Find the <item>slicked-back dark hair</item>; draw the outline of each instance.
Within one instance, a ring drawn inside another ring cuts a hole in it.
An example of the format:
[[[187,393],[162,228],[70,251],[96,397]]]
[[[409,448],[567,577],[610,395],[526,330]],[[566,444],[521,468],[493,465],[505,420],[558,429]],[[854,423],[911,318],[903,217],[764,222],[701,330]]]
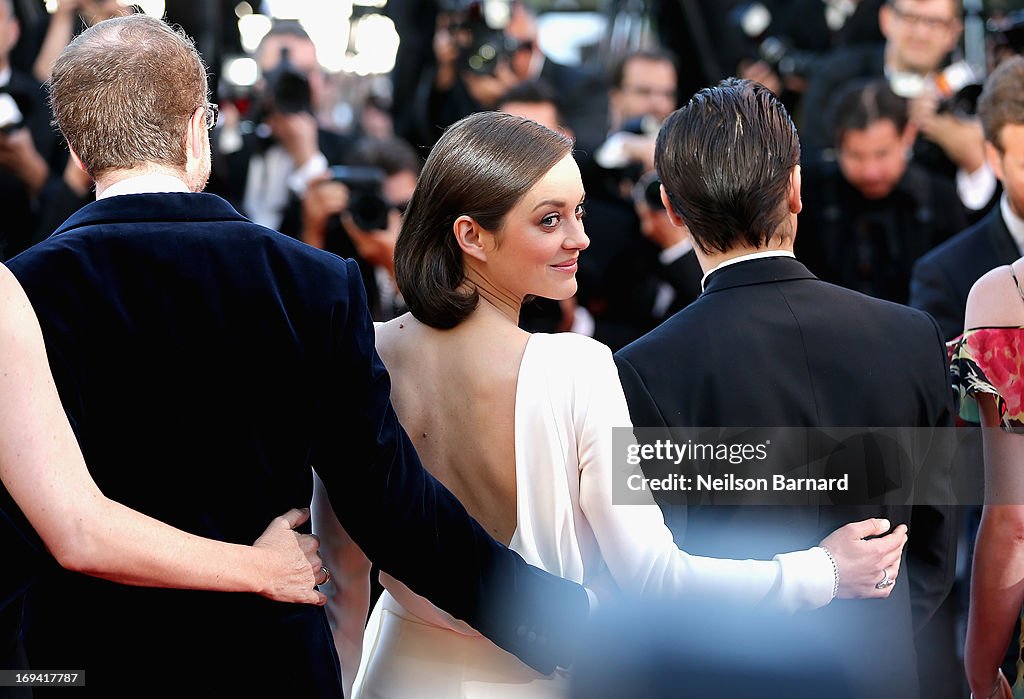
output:
[[[655,165],[674,210],[686,223],[695,244],[705,253],[724,252],[743,244],[756,248],[764,245],[775,235],[788,213],[785,203],[790,174],[800,161],[800,146],[795,126],[783,105],[770,90],[754,81],[731,78],[697,93],[688,104],[669,115],[660,131],[656,143]]]
[[[468,316],[478,304],[478,293],[460,288],[465,279],[463,255],[454,234],[454,221],[462,215],[471,217],[486,230],[500,232],[507,214],[543,176],[572,151],[573,140],[528,119],[500,112],[483,112],[468,116],[449,127],[432,150],[423,168],[405,216],[395,250],[395,267],[397,284],[412,314],[420,321],[433,327],[445,329],[454,327]]]

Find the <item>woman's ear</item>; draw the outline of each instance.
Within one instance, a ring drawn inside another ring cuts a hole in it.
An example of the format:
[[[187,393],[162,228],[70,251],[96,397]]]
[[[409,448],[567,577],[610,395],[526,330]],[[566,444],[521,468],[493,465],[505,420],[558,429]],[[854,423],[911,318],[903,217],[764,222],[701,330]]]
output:
[[[453,232],[460,248],[464,253],[482,262],[487,262],[487,255],[484,243],[484,237],[485,233],[480,225],[470,216],[462,215],[457,218],[453,225]]]

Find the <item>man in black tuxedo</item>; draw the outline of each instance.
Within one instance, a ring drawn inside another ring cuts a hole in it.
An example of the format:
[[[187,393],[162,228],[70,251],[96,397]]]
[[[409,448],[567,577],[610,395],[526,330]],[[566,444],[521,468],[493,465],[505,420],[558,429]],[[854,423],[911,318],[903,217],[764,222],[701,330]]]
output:
[[[384,569],[544,673],[568,661],[569,638],[588,612],[587,594],[581,587],[541,572],[492,540],[450,493],[424,471],[391,406],[389,377],[375,352],[372,326],[357,266],[244,219],[225,200],[201,192],[211,169],[208,130],[212,122],[204,67],[190,40],[152,17],[136,15],[100,23],[79,36],[55,63],[51,88],[56,119],[74,156],[97,181],[97,201],[81,209],[49,239],[9,263],[39,315],[56,383],[94,477],[109,496],[185,530],[231,542],[249,542],[282,507],[310,503],[314,467],[342,524],[364,552]],[[252,596],[128,588],[50,569],[28,594],[25,635],[31,668],[86,670],[88,686],[105,696],[150,694],[242,696],[281,686],[300,697],[341,697],[341,677],[328,623],[320,607],[283,605]]]
[[[946,339],[952,339],[963,333],[967,296],[972,286],[983,274],[996,267],[1010,264],[1024,253],[1024,177],[1018,164],[1024,156],[1024,105],[1020,97],[1024,92],[1024,58],[1015,57],[1004,62],[987,80],[977,109],[986,137],[986,157],[1004,189],[999,205],[980,221],[923,256],[914,266],[911,279],[910,305],[931,313],[938,322]]]
[[[687,226],[705,275],[703,295],[649,334],[617,352],[616,359],[635,427],[944,427],[953,421],[945,354],[937,326],[926,314],[821,282],[792,256],[800,196],[799,142],[791,119],[774,95],[757,83],[732,79],[701,92],[667,119],[657,139],[656,164],[663,186],[663,198],[674,224]],[[666,515],[680,543],[689,553],[738,558],[768,558],[780,551],[813,546],[831,529],[853,520],[879,516],[910,527],[905,576],[900,572],[890,597],[882,600],[837,600],[809,616],[842,644],[844,669],[857,696],[919,696],[912,637],[948,591],[952,580],[953,544],[940,508],[921,508],[911,521],[911,507],[855,504],[842,507],[675,507]],[[913,495],[916,499],[949,503],[947,469]]]

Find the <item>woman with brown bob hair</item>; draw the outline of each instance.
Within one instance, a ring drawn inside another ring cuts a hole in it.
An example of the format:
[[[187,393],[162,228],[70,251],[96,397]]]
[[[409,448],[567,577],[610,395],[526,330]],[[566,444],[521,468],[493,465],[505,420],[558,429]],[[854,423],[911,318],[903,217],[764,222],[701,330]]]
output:
[[[883,554],[861,538],[873,522],[853,523],[827,537],[821,548],[779,555],[772,561],[738,561],[694,557],[676,548],[658,507],[648,498],[641,506],[612,506],[612,426],[630,427],[628,410],[609,349],[589,338],[571,334],[529,334],[518,327],[520,307],[528,295],[562,300],[575,294],[578,257],[590,245],[582,224],[584,191],[570,139],[533,122],[510,114],[480,112],[449,127],[428,158],[407,211],[396,249],[397,282],[412,312],[378,327],[377,348],[394,379],[392,401],[425,466],[461,499],[466,508],[494,536],[535,565],[591,587],[634,594],[683,595],[751,606],[766,602],[785,609],[809,609],[829,604],[834,595],[884,597],[889,591],[875,589],[877,571],[886,566],[895,576],[905,536]],[[366,630],[353,697],[539,697],[564,695],[565,675],[542,676],[383,572],[384,591]],[[323,550],[338,553],[327,540]],[[833,560],[843,573],[837,580]]]

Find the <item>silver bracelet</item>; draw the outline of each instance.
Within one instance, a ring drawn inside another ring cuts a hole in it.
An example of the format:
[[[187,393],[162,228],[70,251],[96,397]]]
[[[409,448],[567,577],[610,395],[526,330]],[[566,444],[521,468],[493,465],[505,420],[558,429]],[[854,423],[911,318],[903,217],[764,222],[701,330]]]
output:
[[[832,554],[827,547],[819,546],[826,554],[832,566],[834,575],[834,583],[832,593],[832,598],[835,598],[839,590],[840,574],[838,565]]]

